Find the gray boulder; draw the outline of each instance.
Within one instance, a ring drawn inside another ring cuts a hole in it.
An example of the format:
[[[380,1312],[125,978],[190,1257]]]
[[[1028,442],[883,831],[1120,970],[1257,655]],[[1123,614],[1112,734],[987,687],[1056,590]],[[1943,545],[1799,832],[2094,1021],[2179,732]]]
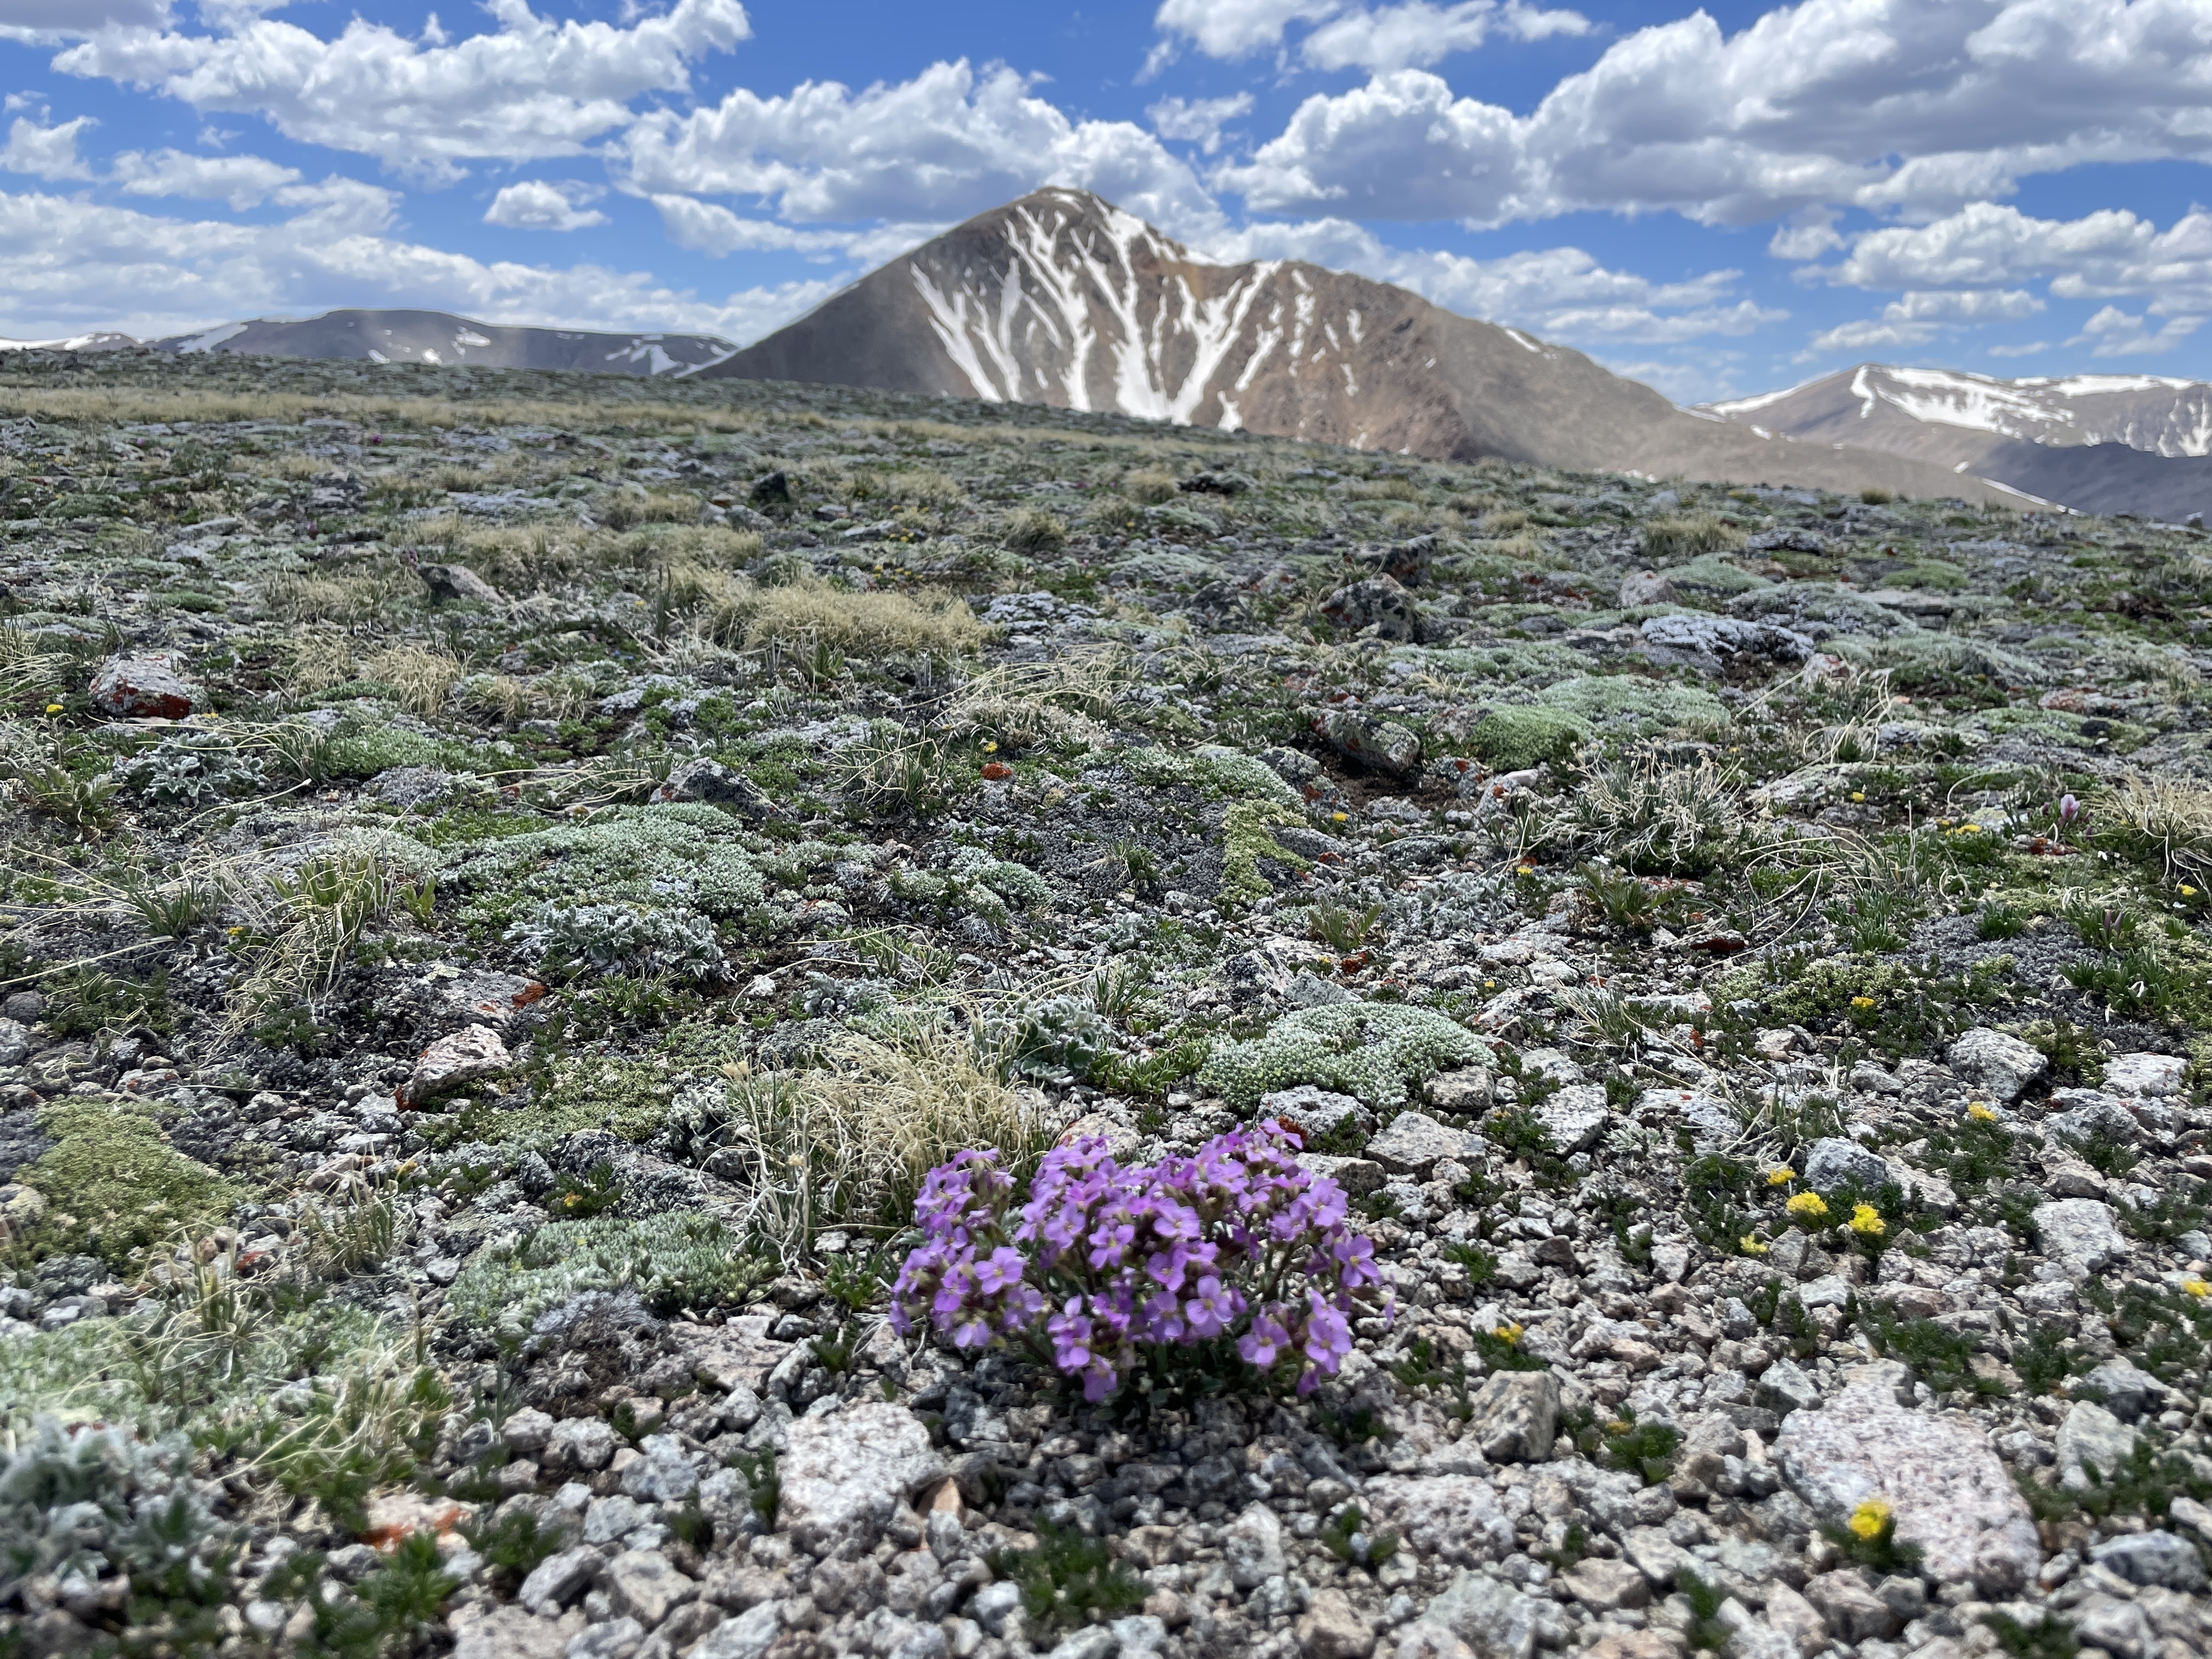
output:
[[[618,1616],[633,1618],[648,1630],[659,1625],[674,1607],[694,1597],[697,1592],[697,1583],[678,1571],[665,1556],[654,1550],[624,1550],[608,1561],[602,1574],[604,1589]]]
[[[1739,659],[1765,659],[1777,663],[1802,663],[1814,654],[1814,642],[1803,634],[1770,623],[1704,615],[1675,614],[1647,619],[1640,627],[1644,655],[1656,665],[1692,667],[1711,672],[1720,672]]]
[[[1281,1118],[1296,1123],[1311,1135],[1326,1134],[1349,1121],[1362,1133],[1371,1133],[1376,1121],[1375,1113],[1355,1097],[1326,1091],[1308,1083],[1261,1097],[1254,1115],[1258,1119]]]
[[[1878,1154],[1852,1140],[1831,1137],[1816,1140],[1807,1155],[1805,1182],[1817,1191],[1832,1192],[1853,1182],[1870,1194],[1891,1179],[1888,1166]]]
[[[1532,1108],[1534,1115],[1543,1124],[1555,1146],[1563,1156],[1585,1151],[1596,1142],[1610,1115],[1602,1084],[1571,1084],[1555,1091]]]
[[[1561,1399],[1558,1375],[1547,1370],[1540,1371],[1496,1371],[1487,1377],[1471,1400],[1472,1412],[1464,1434],[1492,1462],[1540,1462],[1550,1457],[1556,1436]]]
[[[942,1458],[931,1446],[928,1429],[913,1413],[898,1405],[869,1402],[825,1416],[800,1418],[789,1425],[787,1447],[777,1463],[781,1490],[777,1523],[808,1549],[823,1553],[855,1539],[868,1548],[907,1495],[945,1473]]]
[[[119,719],[181,719],[192,714],[199,694],[178,670],[173,658],[166,654],[150,653],[112,657],[95,672],[88,688],[93,704],[103,714]]]
[[[418,565],[416,572],[434,600],[471,601],[489,605],[500,603],[503,597],[494,586],[465,565],[456,563],[432,563]]]
[[[1368,1481],[1364,1493],[1373,1522],[1395,1528],[1407,1545],[1424,1560],[1442,1560],[1462,1565],[1501,1557],[1512,1547],[1513,1529],[1488,1481],[1473,1475],[1400,1476],[1384,1475]]]
[[[2044,1054],[2018,1037],[1985,1027],[1977,1027],[1960,1034],[1947,1048],[1945,1060],[1955,1074],[2006,1104],[2016,1100],[2027,1086],[2047,1072],[2050,1061]]]
[[[1358,634],[1372,629],[1377,638],[1407,643],[1418,641],[1421,633],[1421,619],[1417,602],[1400,581],[1386,573],[1351,583],[1329,594],[1321,605],[1322,613],[1339,629]]]
[[[2040,1247],[2045,1255],[2061,1267],[2078,1284],[2126,1258],[2129,1252],[2126,1240],[2118,1230],[2111,1207],[2101,1201],[2088,1198],[2068,1198],[2042,1204],[2033,1212]]]
[[[2163,1408],[2169,1391],[2164,1383],[2121,1355],[2095,1366],[2084,1381],[2103,1394],[2103,1403],[2120,1421],[2131,1422]]]
[[[1281,1522],[1265,1504],[1255,1501],[1222,1534],[1223,1559],[1232,1582],[1240,1589],[1251,1590],[1269,1578],[1286,1572]]]
[[[1314,728],[1338,753],[1370,769],[1394,777],[1409,777],[1419,769],[1422,751],[1419,737],[1407,727],[1393,721],[1370,720],[1351,709],[1328,709],[1314,717]]]
[[[2196,1545],[2163,1528],[2117,1538],[2091,1547],[2091,1560],[2138,1586],[2160,1586],[2185,1593],[2197,1593],[2205,1589],[2206,1578],[2203,1560]]]
[[[2087,1470],[2093,1468],[2106,1480],[2133,1455],[2137,1433],[2112,1413],[2094,1401],[2083,1400],[2071,1402],[2056,1438],[2054,1451],[2062,1485],[2070,1490],[2082,1490],[2091,1484]]]
[[[1840,1524],[1863,1502],[1879,1498],[1892,1505],[1899,1540],[1922,1547],[1928,1572],[1939,1582],[1972,1581],[1988,1593],[2010,1593],[2026,1585],[2043,1561],[2033,1516],[1982,1429],[1968,1422],[1905,1409],[1888,1389],[1868,1378],[1850,1383],[1823,1407],[1791,1412],[1777,1438],[1774,1458],[1791,1488],[1826,1520]]]
[[[460,1031],[434,1041],[419,1054],[404,1090],[405,1104],[417,1107],[473,1083],[506,1072],[514,1063],[498,1032],[482,1024],[471,1024]]]
[[[690,762],[676,769],[654,793],[653,800],[665,803],[695,802],[720,807],[754,821],[775,816],[777,809],[769,797],[747,778],[714,761],[702,758]]]
[[[2180,1095],[2185,1088],[2188,1063],[2183,1057],[2143,1052],[2118,1055],[2106,1066],[2103,1089],[2114,1095],[2133,1098],[2159,1098]]]
[[[1423,1176],[1438,1162],[1448,1158],[1465,1161],[1479,1154],[1479,1146],[1470,1147],[1474,1138],[1462,1131],[1448,1127],[1422,1112],[1401,1111],[1390,1123],[1369,1140],[1367,1156],[1389,1173]]]
[[[1422,1617],[1421,1623],[1441,1627],[1487,1659],[1533,1659],[1540,1638],[1556,1618],[1547,1603],[1486,1573],[1462,1571],[1445,1591],[1434,1597]]]

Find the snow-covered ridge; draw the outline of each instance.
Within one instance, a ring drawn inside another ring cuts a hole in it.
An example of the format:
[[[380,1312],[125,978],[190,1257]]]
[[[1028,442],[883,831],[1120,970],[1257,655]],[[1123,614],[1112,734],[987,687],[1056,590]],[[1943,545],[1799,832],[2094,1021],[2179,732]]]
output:
[[[1835,417],[1841,396],[1856,403],[1849,412],[1863,422],[1884,410],[1914,422],[1973,431],[2048,446],[2118,444],[2166,457],[2200,457],[2212,453],[2212,384],[2153,375],[2082,375],[2004,380],[1969,371],[1868,364],[1780,391],[1710,404],[1704,410],[1733,421],[1771,410],[1787,431],[1793,407],[1810,418]]]
[[[1361,343],[1365,324],[1354,308],[1322,317],[1304,274],[1279,260],[1218,265],[1200,259],[1137,217],[1079,191],[1046,190],[1015,206],[999,225],[1001,246],[983,262],[953,270],[950,261],[909,258],[908,273],[934,336],[975,396],[991,401],[1064,398],[1069,406],[1187,423],[1203,419],[1230,430],[1243,423],[1237,400],[1268,362],[1280,361],[1292,377]],[[1339,362],[1348,394],[1358,391],[1350,366]]]

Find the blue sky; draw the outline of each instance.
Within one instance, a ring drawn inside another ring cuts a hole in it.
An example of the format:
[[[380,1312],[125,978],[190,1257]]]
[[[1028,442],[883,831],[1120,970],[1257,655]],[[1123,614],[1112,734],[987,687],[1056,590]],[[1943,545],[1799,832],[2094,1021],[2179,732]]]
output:
[[[940,9],[882,0],[0,0],[0,336],[46,338],[106,326],[146,336],[346,305],[435,307],[496,321],[698,331],[750,341],[936,229],[1044,183],[1087,185],[1220,258],[1302,257],[1413,286],[1441,304],[1567,342],[1685,400],[1759,392],[1867,359],[2013,374],[2212,374],[2212,0],[1805,0],[1798,6],[1571,4],[1546,0],[1195,0],[1085,8],[983,0]]]

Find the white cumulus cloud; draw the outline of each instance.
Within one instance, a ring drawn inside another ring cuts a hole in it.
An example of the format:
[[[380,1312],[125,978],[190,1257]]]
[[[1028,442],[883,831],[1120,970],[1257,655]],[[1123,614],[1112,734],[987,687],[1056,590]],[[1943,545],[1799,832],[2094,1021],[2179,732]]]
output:
[[[1375,70],[1431,64],[1452,54],[1478,48],[1492,33],[1522,40],[1588,33],[1589,20],[1572,10],[1538,9],[1521,0],[1461,0],[1440,6],[1431,0],[1408,0],[1373,9],[1343,0],[1164,0],[1154,20],[1164,40],[1148,65],[1156,70],[1182,41],[1214,58],[1235,60],[1272,48],[1286,53],[1285,35],[1293,24],[1316,25],[1298,44],[1296,56],[1310,67],[1328,71],[1352,67]]]
[[[1213,155],[1220,146],[1224,125],[1249,113],[1255,103],[1249,92],[1230,96],[1187,100],[1179,97],[1167,97],[1150,106],[1146,112],[1156,133],[1164,139],[1199,143],[1206,155]]]
[[[1602,265],[1585,251],[1570,246],[1522,252],[1487,260],[1435,250],[1390,248],[1364,227],[1347,220],[1328,219],[1295,224],[1260,223],[1212,246],[1217,257],[1297,258],[1407,287],[1443,307],[1486,320],[1511,324],[1549,337],[1571,341],[1668,343],[1716,335],[1742,335],[1788,315],[1731,295],[1741,273],[1723,269],[1682,283],[1662,283]]]
[[[77,137],[94,124],[91,117],[80,117],[51,126],[27,117],[19,117],[12,122],[5,146],[0,146],[0,169],[49,179],[91,178],[91,169],[76,153]]]
[[[607,223],[606,215],[583,204],[604,191],[576,185],[529,179],[500,189],[483,216],[487,223],[510,228],[568,232]]]
[[[285,188],[301,211],[275,225],[173,217],[40,192],[0,192],[0,337],[49,337],[110,325],[149,337],[271,312],[297,313],[356,304],[457,310],[489,320],[593,329],[670,329],[714,333],[742,342],[775,328],[826,297],[835,284],[817,280],[737,290],[717,301],[668,287],[645,271],[621,271],[588,264],[563,267],[479,259],[392,236],[392,193],[345,180]]]
[[[1341,0],[1164,0],[1155,16],[1155,26],[1164,35],[1188,40],[1204,54],[1219,59],[1237,59],[1279,45],[1286,27],[1293,22],[1316,22],[1340,10]]]
[[[2023,289],[1984,289],[1977,290],[1911,290],[1885,307],[1880,319],[1851,320],[1814,335],[1797,362],[1834,351],[1860,352],[1902,346],[1918,346],[1959,329],[1998,322],[2021,320],[2045,311],[2045,302]]]
[[[1885,308],[1884,318],[1895,322],[1968,325],[2022,319],[2044,311],[2045,302],[2025,290],[1993,289],[1973,291],[1909,291]]]
[[[2052,297],[2076,300],[2149,295],[2154,315],[2212,313],[2212,212],[2194,209],[2162,232],[2153,222],[2125,209],[2101,210],[2072,220],[2037,219],[2008,204],[1978,203],[1923,226],[1882,228],[1857,236],[1840,262],[1805,267],[1800,277],[1869,289],[1988,289],[2045,277]]]
[[[149,155],[131,150],[117,155],[112,165],[112,181],[124,191],[135,195],[223,200],[237,212],[252,209],[302,178],[297,169],[250,155],[207,157],[167,149]]]
[[[679,195],[660,194],[651,197],[671,240],[682,247],[716,257],[750,251],[793,252],[820,262],[841,258],[872,268],[918,246],[947,228],[940,224],[883,224],[860,230],[804,229],[767,220],[745,218],[720,205]]]
[[[0,38],[33,44],[52,44],[115,27],[159,28],[169,22],[171,0],[0,0]]]
[[[1677,211],[1701,222],[1748,224],[1823,205],[1856,205],[1929,218],[2013,191],[2021,177],[2090,162],[2212,156],[2212,35],[2200,0],[1808,0],[1769,12],[1731,37],[1704,11],[1619,40],[1589,69],[1561,80],[1528,116],[1455,92],[1442,77],[1413,67],[1377,74],[1361,88],[1305,100],[1279,135],[1214,179],[1263,212],[1331,211],[1413,220],[1449,216],[1482,224],[1580,210]]]
[[[1905,346],[1919,346],[1934,338],[1938,331],[1934,324],[1885,319],[1850,321],[1815,334],[1796,360],[1802,362],[1826,354],[1838,352],[1862,353]]]
[[[886,219],[957,221],[1048,183],[1090,188],[1174,234],[1191,235],[1219,228],[1223,216],[1196,175],[1152,135],[1127,122],[1074,121],[1034,90],[1029,78],[1001,64],[975,71],[964,61],[935,64],[906,82],[874,84],[857,93],[839,82],[808,82],[785,95],[765,97],[741,88],[714,106],[690,112],[653,111],[642,117],[623,141],[632,187],[649,193],[766,198],[782,218],[802,224]]]
[[[2081,333],[2065,342],[2070,346],[2090,344],[2093,356],[2106,358],[2117,356],[2160,355],[2173,349],[2193,333],[2204,319],[2197,316],[2174,316],[2154,332],[2144,317],[2126,313],[2117,306],[2105,306],[2090,319]]]
[[[1572,10],[1543,10],[1517,3],[1498,4],[1494,0],[1460,0],[1460,3],[1440,6],[1421,0],[1372,9],[1355,9],[1338,14],[1307,36],[1299,47],[1299,57],[1309,66],[1327,71],[1348,68],[1383,70],[1434,64],[1449,55],[1478,48],[1493,32],[1526,41],[1556,35],[1580,36],[1591,32],[1589,19]]]
[[[447,44],[412,39],[357,16],[328,41],[292,23],[242,14],[226,32],[210,34],[148,28],[109,28],[58,54],[53,64],[61,71],[152,89],[203,112],[261,115],[288,137],[372,156],[396,168],[449,182],[473,159],[521,161],[568,155],[635,119],[632,100],[650,91],[687,91],[692,61],[749,38],[750,24],[739,0],[680,0],[667,12],[623,27],[595,21],[555,23],[532,12],[527,0],[487,0],[497,28]]]

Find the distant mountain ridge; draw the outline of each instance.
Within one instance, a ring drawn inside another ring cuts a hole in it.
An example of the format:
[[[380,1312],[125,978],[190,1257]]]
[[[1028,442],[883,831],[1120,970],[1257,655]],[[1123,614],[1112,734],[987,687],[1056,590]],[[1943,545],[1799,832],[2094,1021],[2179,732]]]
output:
[[[1053,187],[981,215],[872,271],[793,323],[697,374],[862,386],[927,395],[1031,402],[1234,428],[1358,447],[1468,460],[1489,455],[1562,467],[1989,500],[2017,499],[2012,492],[1891,453],[1790,443],[1711,416],[1680,410],[1654,389],[1613,374],[1581,353],[1439,308],[1410,290],[1294,260],[1214,264],[1089,191]]]
[[[1867,363],[1778,392],[1705,405],[1705,413],[1778,436],[1883,451],[1999,482],[2029,495],[2091,513],[2129,512],[2173,521],[2212,510],[2212,384],[2149,375],[2089,375],[2006,380],[1966,372]]]
[[[234,354],[656,375],[690,374],[720,362],[738,349],[732,343],[712,336],[656,332],[618,333],[490,324],[434,311],[339,309],[307,319],[264,319],[228,323],[202,332],[145,342],[118,333],[90,334],[64,340],[0,343],[0,349],[117,349],[139,346],[179,353],[216,351]]]
[[[1575,470],[2067,507],[2178,520],[2212,511],[2212,384],[2140,374],[2003,380],[1966,372],[1867,364],[1775,392],[1685,409],[1571,349],[1443,309],[1407,289],[1293,259],[1216,263],[1089,191],[1052,186],[978,216],[866,274],[792,323],[747,347],[696,333],[619,333],[489,324],[430,310],[340,309],[303,320],[259,319],[145,343],[155,349],[848,385],[927,396],[1036,403],[1455,460],[1491,457]],[[0,347],[110,350],[142,345],[126,334],[93,333]]]

